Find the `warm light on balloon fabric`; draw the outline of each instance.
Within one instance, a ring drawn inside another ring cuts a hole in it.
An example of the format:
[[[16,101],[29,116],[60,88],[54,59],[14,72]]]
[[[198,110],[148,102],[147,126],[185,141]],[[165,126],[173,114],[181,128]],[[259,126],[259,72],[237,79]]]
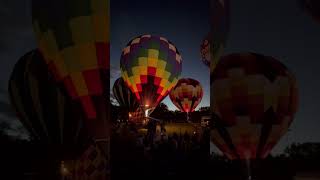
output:
[[[214,144],[230,159],[248,159],[265,158],[276,144],[279,139],[284,135],[292,122],[297,111],[298,101],[298,94],[296,81],[294,75],[280,62],[272,57],[254,53],[234,53],[222,57],[216,68],[211,76],[211,104],[212,110],[215,116],[214,120],[215,128],[212,132],[211,137]]]
[[[188,112],[186,113],[192,112],[194,111],[201,101],[203,96],[203,90],[201,85],[199,81],[189,78],[184,78],[179,80],[177,84],[171,91],[169,95],[170,98],[173,103],[177,108],[183,112]]]
[[[97,109],[95,101],[104,97],[103,94],[109,93],[109,60],[110,56],[109,49],[109,12],[109,0],[102,1],[98,0],[81,0],[77,1],[65,0],[32,0],[32,20],[34,32],[37,38],[38,46],[51,72],[54,76],[57,82],[62,83],[72,99],[79,101],[82,105],[84,111],[89,119],[95,119],[97,116]]]
[[[177,83],[181,73],[182,67],[182,58],[177,48],[169,41],[163,37],[151,35],[142,35],[131,40],[123,50],[121,55],[120,66],[122,78],[130,89],[135,95],[142,108],[146,109],[150,109],[149,115],[155,107],[163,100]]]

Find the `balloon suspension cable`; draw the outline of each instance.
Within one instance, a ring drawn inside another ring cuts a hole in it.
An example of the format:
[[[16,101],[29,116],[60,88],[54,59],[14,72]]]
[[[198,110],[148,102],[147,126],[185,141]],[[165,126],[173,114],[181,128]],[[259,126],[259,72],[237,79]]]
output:
[[[245,161],[246,161],[247,176],[247,180],[252,180],[251,170],[250,163],[250,159],[248,158],[247,157]]]

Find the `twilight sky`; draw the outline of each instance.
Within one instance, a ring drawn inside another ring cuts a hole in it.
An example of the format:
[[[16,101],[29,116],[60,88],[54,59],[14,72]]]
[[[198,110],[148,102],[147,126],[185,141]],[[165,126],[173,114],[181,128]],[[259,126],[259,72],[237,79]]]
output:
[[[209,8],[208,10],[209,1],[202,1],[202,3],[194,3],[195,1],[170,0],[152,1],[143,0],[141,1],[120,0],[111,2],[111,65],[113,69],[112,73],[113,77],[110,82],[112,88],[114,82],[120,75],[120,61],[121,51],[132,38],[144,34],[151,34],[165,37],[173,43],[179,50],[183,60],[182,67],[182,77],[192,78],[198,80],[203,85],[204,97],[198,107],[209,106],[210,102],[209,82],[210,84],[209,69],[202,62],[200,56],[200,45],[203,39],[209,30]],[[174,110],[176,109],[168,95],[163,102],[168,105],[169,109]]]
[[[245,51],[250,51],[276,57],[295,73],[299,84],[300,98],[300,107],[290,131],[280,142],[274,151],[278,151],[291,142],[309,142],[320,141],[320,121],[318,117],[320,102],[320,85],[318,77],[320,77],[318,54],[320,47],[320,26],[298,8],[296,1],[292,0],[247,0],[235,1],[231,0],[231,26],[228,44],[225,53],[229,53]],[[201,63],[199,53],[199,46],[203,37],[208,32],[208,14],[206,10],[208,4],[204,1],[186,0],[163,0],[159,1],[143,0],[136,1],[128,0],[111,0],[111,60],[112,74],[114,78],[119,77],[119,62],[121,50],[132,37],[146,33],[161,35],[173,42],[181,52],[183,60],[183,71],[182,76],[198,79],[204,87],[205,95],[200,106],[209,106],[209,96],[208,91],[209,77],[208,68]],[[1,23],[0,34],[0,120],[16,122],[14,115],[10,110],[7,92],[7,81],[14,65],[22,55],[36,47],[35,39],[32,32],[29,0],[0,0],[0,19]],[[173,108],[170,100],[166,99],[164,102]],[[115,79],[110,79],[112,84]]]

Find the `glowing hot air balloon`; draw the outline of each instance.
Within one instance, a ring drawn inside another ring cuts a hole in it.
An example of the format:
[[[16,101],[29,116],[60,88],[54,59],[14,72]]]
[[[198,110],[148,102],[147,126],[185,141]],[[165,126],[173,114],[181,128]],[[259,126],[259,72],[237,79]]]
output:
[[[174,105],[183,112],[187,112],[187,120],[189,120],[188,112],[193,112],[198,105],[201,101],[203,96],[203,92],[201,84],[196,80],[189,78],[184,78],[179,80],[177,84],[171,91],[169,96]]]
[[[109,12],[109,0],[102,1],[98,0],[81,0],[77,1],[69,0],[32,0],[32,19],[35,35],[36,33],[39,48],[52,74],[54,74],[55,80],[65,88],[72,99],[81,103],[86,116],[88,120],[87,124],[97,139],[106,139],[106,133],[108,133],[106,120],[108,112],[107,103],[109,99]]]
[[[132,39],[122,51],[120,66],[122,74],[122,77],[127,85],[135,95],[139,103],[146,111],[147,117],[153,110],[168,94],[178,81],[182,68],[182,60],[179,52],[173,44],[165,38],[151,35],[143,35]]]
[[[224,56],[218,64],[211,78],[213,85],[211,104],[213,107],[213,113],[217,116],[214,120],[216,128],[212,133],[212,140],[217,147],[230,159],[247,159],[265,158],[276,144],[279,139],[285,134],[292,121],[297,110],[298,101],[298,97],[296,81],[292,73],[281,63],[277,60],[271,57],[253,53],[237,53]]]

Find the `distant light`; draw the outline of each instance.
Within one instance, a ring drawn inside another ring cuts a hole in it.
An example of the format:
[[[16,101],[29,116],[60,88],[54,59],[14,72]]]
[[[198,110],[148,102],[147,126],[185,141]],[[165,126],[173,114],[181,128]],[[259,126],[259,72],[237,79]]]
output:
[[[145,107],[149,107],[149,104],[145,104]]]

